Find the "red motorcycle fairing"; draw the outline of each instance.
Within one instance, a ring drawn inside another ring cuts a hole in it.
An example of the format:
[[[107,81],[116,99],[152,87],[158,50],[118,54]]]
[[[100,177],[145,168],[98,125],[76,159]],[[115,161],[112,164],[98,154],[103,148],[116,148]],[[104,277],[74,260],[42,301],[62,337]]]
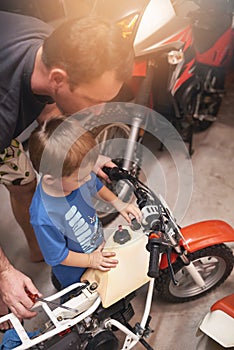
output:
[[[207,247],[226,242],[234,242],[234,229],[227,223],[221,220],[207,220],[190,225],[185,227],[181,229],[182,236],[184,237],[184,240],[181,240],[181,246],[190,253],[200,250]],[[160,264],[160,269],[164,269],[168,267],[167,257],[163,253]],[[178,254],[172,251],[171,257],[171,261],[173,264],[178,257]]]
[[[218,67],[223,66],[227,66],[230,62],[232,54],[232,28],[230,27],[216,42],[214,45],[205,52],[201,52],[197,51],[196,56],[198,62],[201,63],[206,64],[210,66],[214,66]]]
[[[210,309],[211,311],[220,310],[231,316],[233,319],[234,317],[234,294],[232,294],[227,296],[226,296],[218,301],[212,305]]]

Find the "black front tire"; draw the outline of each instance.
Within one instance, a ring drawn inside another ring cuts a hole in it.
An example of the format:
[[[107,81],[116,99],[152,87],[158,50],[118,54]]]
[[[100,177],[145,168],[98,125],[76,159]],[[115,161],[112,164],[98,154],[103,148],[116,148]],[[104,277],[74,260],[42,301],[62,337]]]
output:
[[[202,289],[193,281],[191,277],[185,269],[182,261],[178,258],[173,265],[173,269],[175,274],[175,279],[179,282],[177,286],[174,285],[170,277],[169,270],[168,268],[160,271],[160,275],[155,281],[155,288],[160,296],[165,300],[172,302],[179,303],[190,301],[201,297],[215,289],[225,281],[232,271],[234,262],[232,250],[224,244],[220,244],[205,248],[187,255],[191,262],[192,261],[196,268],[200,273],[206,284],[206,288]]]

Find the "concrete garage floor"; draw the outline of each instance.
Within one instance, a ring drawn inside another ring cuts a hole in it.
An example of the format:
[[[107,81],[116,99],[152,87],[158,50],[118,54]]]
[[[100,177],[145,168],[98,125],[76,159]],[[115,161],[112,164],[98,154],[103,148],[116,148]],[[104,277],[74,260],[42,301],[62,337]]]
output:
[[[179,224],[183,226],[209,219],[221,219],[234,226],[233,208],[234,190],[234,114],[234,74],[230,74],[227,81],[227,93],[224,98],[218,120],[207,131],[194,135],[194,146],[195,152],[192,158],[193,175],[190,179],[193,187],[191,200],[182,212],[176,208],[180,216]],[[198,331],[199,323],[208,311],[210,307],[215,301],[234,292],[234,270],[231,275],[220,288],[200,299],[182,304],[176,304],[164,302],[155,295],[151,313],[152,318],[151,327],[154,331],[149,339],[149,343],[155,350],[178,350],[182,349],[197,350],[222,350],[222,347]],[[50,280],[50,268],[44,263],[33,264],[29,260],[28,248],[23,234],[15,221],[11,211],[8,194],[4,187],[0,185],[1,211],[0,215],[1,225],[0,243],[9,258],[16,267],[32,278],[36,285],[45,296],[52,295],[55,291]],[[175,171],[172,167],[166,151],[160,152],[156,150],[154,155],[160,163],[160,167],[165,175],[166,189],[166,199],[170,205],[174,206],[175,200],[174,185],[175,187],[174,175]],[[140,320],[141,314],[145,299],[146,285],[139,289],[137,297],[133,302],[135,314],[132,324]],[[43,315],[39,313],[37,317],[30,321],[26,319],[25,326],[30,330],[37,329],[43,322]],[[154,165],[145,163],[144,168],[150,178]],[[109,226],[114,228],[119,223],[118,219]],[[144,348],[140,343],[134,349],[139,350]],[[122,339],[118,331],[117,335]],[[234,248],[234,244],[230,245]],[[145,144],[147,145],[147,138]]]

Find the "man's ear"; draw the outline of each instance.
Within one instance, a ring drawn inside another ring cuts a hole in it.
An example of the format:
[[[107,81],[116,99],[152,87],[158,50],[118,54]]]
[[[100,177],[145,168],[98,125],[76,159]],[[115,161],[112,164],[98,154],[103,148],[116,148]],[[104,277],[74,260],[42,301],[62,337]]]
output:
[[[65,83],[67,83],[68,77],[67,78],[67,74],[63,69],[57,68],[52,68],[49,75],[49,80],[53,87],[56,89]]]

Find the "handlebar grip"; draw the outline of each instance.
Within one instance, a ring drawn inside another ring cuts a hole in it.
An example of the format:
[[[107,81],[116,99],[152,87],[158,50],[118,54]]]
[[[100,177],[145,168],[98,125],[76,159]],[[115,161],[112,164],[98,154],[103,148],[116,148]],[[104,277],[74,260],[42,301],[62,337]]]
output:
[[[119,178],[120,170],[117,166],[112,168],[104,166],[102,169],[108,176],[110,180],[118,180]]]
[[[102,169],[108,176],[110,180],[115,181],[115,180],[117,181],[123,179],[129,179],[130,176],[127,171],[116,166],[111,168],[109,167],[104,166]]]
[[[147,275],[152,278],[155,278],[159,276],[159,253],[160,255],[159,249],[159,245],[154,244],[150,244],[149,251],[150,253],[149,266]]]

